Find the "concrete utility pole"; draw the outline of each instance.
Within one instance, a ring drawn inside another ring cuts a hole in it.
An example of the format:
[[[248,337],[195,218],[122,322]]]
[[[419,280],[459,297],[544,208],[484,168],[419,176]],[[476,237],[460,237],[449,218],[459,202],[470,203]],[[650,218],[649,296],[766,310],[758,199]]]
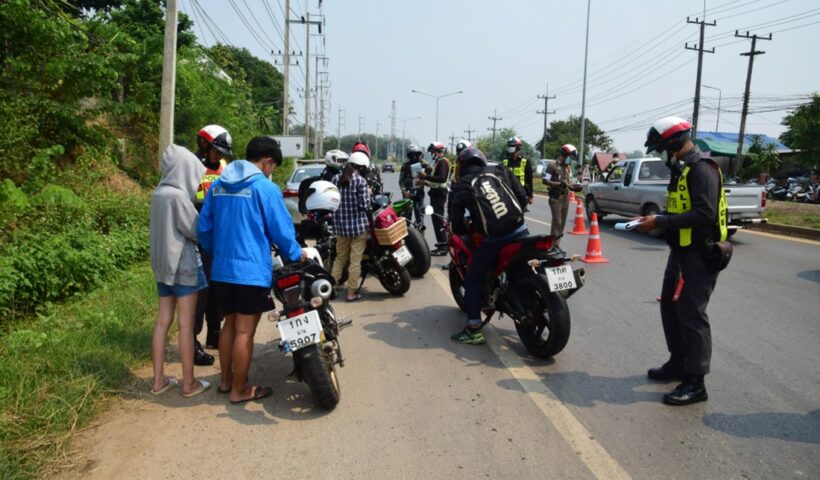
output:
[[[290,113],[289,104],[289,78],[290,56],[290,24],[289,20],[285,20],[284,45],[283,88],[283,135],[289,135],[289,117]],[[285,17],[290,18],[290,0],[285,0]]]
[[[704,34],[705,26],[716,26],[716,20],[708,24],[705,20],[696,19],[692,22],[688,16],[686,22],[690,24],[699,24],[700,27],[699,42],[692,47],[689,46],[688,41],[685,45],[685,49],[698,51],[698,62],[696,78],[696,85],[694,101],[694,109],[692,119],[693,119],[692,140],[696,139],[698,128],[698,123],[700,99],[701,81],[702,71],[703,53],[715,53],[715,48],[708,50],[704,49]]]
[[[587,73],[588,54],[589,32],[589,25],[591,5],[591,0],[588,0],[585,47],[584,66],[583,88],[582,93],[582,106],[580,122],[580,142],[578,147],[579,153],[579,161],[582,166],[585,162],[584,152],[585,148],[585,109],[586,95]]]
[[[306,16],[299,19],[287,19],[285,24],[293,23],[304,24],[306,28],[305,69],[305,105],[304,128],[304,142],[305,154],[309,148],[310,132],[309,112],[310,110],[310,25],[316,25],[320,34],[322,33],[322,21],[310,21],[310,13],[307,13]],[[286,14],[289,18],[289,10],[286,10]],[[286,1],[288,9],[290,3]],[[287,60],[285,63],[289,63]]]
[[[497,111],[495,108],[493,116],[488,117],[488,119],[493,120],[493,126],[492,128],[488,128],[488,130],[492,131],[492,141],[495,142],[496,136],[496,126],[498,121],[503,120],[503,118],[497,116]]]
[[[546,141],[548,121],[548,115],[557,113],[554,110],[550,112],[548,109],[548,102],[550,99],[554,99],[557,97],[554,95],[549,97],[548,90],[548,85],[547,83],[545,95],[538,95],[538,99],[544,99],[544,110],[538,110],[537,113],[544,115],[544,123],[542,139],[542,158],[546,158]]]
[[[455,142],[457,138],[452,131],[451,136],[449,136],[450,142],[450,151],[453,152],[455,151]]]
[[[396,102],[394,98],[391,103],[390,128],[390,136],[388,150],[388,161],[392,155],[395,159],[397,157],[396,146]]]
[[[345,116],[344,117],[345,110],[340,108],[338,112],[337,133],[337,149],[340,149],[341,131],[344,122]]]
[[[164,151],[173,140],[175,97],[176,55],[178,10],[176,0],[168,0],[166,6],[166,20],[164,36],[163,65],[161,84],[161,102],[160,119],[159,148],[157,164],[158,166]]]
[[[467,133],[467,137],[468,142],[472,143],[471,133],[475,132],[475,129],[470,129],[470,125],[468,123],[468,129],[467,129],[463,132]]]
[[[738,138],[738,147],[736,157],[736,166],[739,167],[742,165],[742,152],[744,140],[746,119],[748,112],[748,107],[750,92],[750,87],[753,67],[754,57],[757,55],[765,54],[765,52],[755,50],[757,40],[772,40],[772,33],[765,37],[755,34],[750,36],[748,30],[744,35],[740,35],[737,30],[734,37],[750,39],[752,40],[750,51],[739,55],[749,57],[747,76],[743,101],[743,105],[741,117],[740,130]],[[729,171],[727,175],[732,176],[733,172],[732,164],[730,159]]]
[[[379,135],[380,124],[378,121],[376,124],[376,134],[375,145],[375,149],[372,153],[374,160],[378,160],[378,155]]]
[[[321,93],[319,82],[319,61],[323,59],[324,66],[326,67],[328,57],[316,54],[314,56],[315,60],[314,83],[314,130],[314,159],[319,159],[320,152],[318,152],[320,123],[319,105]]]

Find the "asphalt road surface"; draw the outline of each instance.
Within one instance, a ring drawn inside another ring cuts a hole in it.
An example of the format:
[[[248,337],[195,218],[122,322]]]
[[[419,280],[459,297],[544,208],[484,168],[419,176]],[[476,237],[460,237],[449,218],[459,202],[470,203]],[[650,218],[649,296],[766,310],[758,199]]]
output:
[[[566,349],[551,361],[533,359],[523,349],[508,318],[492,322],[484,347],[451,344],[448,336],[463,327],[464,318],[450,297],[443,257],[434,257],[434,268],[403,297],[390,297],[373,278],[365,283],[365,300],[356,303],[334,302],[338,312],[355,320],[340,338],[347,362],[339,373],[342,391],[340,405],[330,414],[314,408],[307,387],[287,377],[293,362],[276,348],[276,327],[263,319],[258,331],[252,381],[275,388],[271,398],[234,407],[214,391],[187,401],[176,390],[154,399],[149,393],[150,367],[139,371],[143,389],[126,395],[116,408],[76,442],[77,467],[63,476],[89,478],[506,478],[639,479],[820,478],[820,243],[741,231],[733,238],[736,253],[729,268],[721,274],[709,308],[713,334],[712,373],[706,378],[710,401],[686,407],[668,407],[659,401],[675,385],[647,381],[645,371],[667,360],[657,301],[667,250],[663,242],[640,234],[613,230],[614,218],[601,221],[603,254],[611,263],[587,266],[587,285],[569,300],[573,330]],[[527,218],[532,233],[548,232],[549,212],[545,198],[537,198]],[[567,235],[561,246],[569,252],[584,254],[587,237]],[[385,174],[386,188],[397,191],[397,174]],[[217,382],[216,368],[201,368],[197,373]],[[179,363],[172,363],[170,373],[179,375]]]

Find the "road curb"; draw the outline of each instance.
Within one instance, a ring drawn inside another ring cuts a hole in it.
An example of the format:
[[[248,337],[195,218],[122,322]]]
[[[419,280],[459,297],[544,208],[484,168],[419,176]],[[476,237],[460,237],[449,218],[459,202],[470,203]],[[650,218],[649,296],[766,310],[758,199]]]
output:
[[[773,223],[763,223],[761,224],[753,224],[746,227],[750,230],[755,230],[803,238],[820,241],[820,229],[816,229],[812,228]]]

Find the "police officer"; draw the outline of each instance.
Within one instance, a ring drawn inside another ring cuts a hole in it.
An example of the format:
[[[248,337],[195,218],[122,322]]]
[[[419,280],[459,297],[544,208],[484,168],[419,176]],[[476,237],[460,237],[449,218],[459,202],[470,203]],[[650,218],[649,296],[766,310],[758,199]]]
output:
[[[218,125],[208,125],[199,130],[197,137],[197,156],[206,168],[196,193],[196,200],[195,205],[198,211],[202,208],[208,189],[220,176],[226,164],[225,157],[232,155],[232,138],[226,129]],[[214,295],[208,295],[208,289],[200,291],[197,303],[195,315],[194,330],[195,345],[194,350],[194,364],[199,365],[212,365],[215,361],[214,357],[204,351],[200,342],[196,338],[202,332],[204,320],[208,326],[206,340],[206,347],[213,349],[218,348],[222,317],[217,300]],[[210,283],[211,263],[212,259],[206,252],[200,251],[207,279]]]
[[[532,204],[533,200],[533,190],[532,167],[530,162],[522,156],[521,151],[523,143],[518,137],[511,137],[507,143],[507,156],[501,163],[511,169],[514,176],[518,178],[526,193],[528,204]]]
[[[444,227],[444,216],[447,203],[448,189],[447,185],[450,177],[450,163],[445,154],[445,145],[440,142],[434,142],[429,145],[428,150],[432,155],[433,165],[431,169],[420,172],[419,177],[421,184],[426,184],[429,188],[428,194],[430,198],[430,203],[435,213],[432,219],[436,240],[436,247],[430,254],[434,256],[442,256],[447,254],[447,239]]]
[[[572,144],[565,144],[559,150],[558,158],[547,166],[542,177],[542,184],[549,186],[549,203],[551,214],[551,235],[555,236],[563,234],[568,213],[569,191],[580,191],[583,187],[574,181],[571,169],[572,160],[577,159],[577,150]],[[555,248],[557,249],[561,239],[560,236],[555,242]]]
[[[648,370],[648,377],[653,380],[666,381],[678,380],[682,382],[674,390],[663,397],[663,402],[670,405],[687,405],[708,399],[703,377],[709,373],[711,354],[711,331],[706,309],[719,275],[706,256],[709,243],[727,239],[727,214],[720,170],[712,160],[704,158],[691,139],[691,123],[677,117],[666,117],[656,122],[649,130],[646,142],[647,151],[666,152],[667,164],[671,171],[666,210],[663,215],[640,217],[639,231],[645,232],[664,227],[671,250],[664,274],[661,296],[661,318],[670,359],[661,366]],[[677,295],[675,290],[682,287]]]
[[[402,192],[403,198],[413,200],[413,211],[415,215],[416,222],[423,226],[424,221],[423,210],[424,199],[425,195],[423,186],[416,185],[416,181],[420,172],[429,167],[427,163],[422,160],[423,152],[421,148],[415,144],[410,144],[407,149],[407,159],[401,166],[399,178],[399,186]],[[410,212],[407,213],[408,221],[410,218]]]

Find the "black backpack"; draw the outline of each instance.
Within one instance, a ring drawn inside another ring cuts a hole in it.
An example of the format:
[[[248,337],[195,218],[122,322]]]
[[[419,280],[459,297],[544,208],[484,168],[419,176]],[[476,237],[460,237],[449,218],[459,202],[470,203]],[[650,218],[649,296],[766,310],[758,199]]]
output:
[[[524,213],[512,190],[504,180],[498,176],[495,169],[487,168],[475,177],[471,182],[472,193],[475,199],[476,207],[479,218],[478,227],[482,234],[495,237],[509,234],[519,227],[524,223]]]

